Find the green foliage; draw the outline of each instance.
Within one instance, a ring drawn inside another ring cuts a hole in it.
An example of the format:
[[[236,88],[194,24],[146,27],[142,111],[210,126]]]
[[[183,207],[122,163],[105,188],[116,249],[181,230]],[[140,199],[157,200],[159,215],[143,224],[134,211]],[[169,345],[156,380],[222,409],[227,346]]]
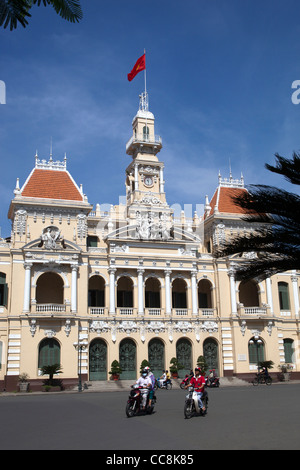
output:
[[[208,368],[208,366],[205,360],[204,356],[200,355],[197,360],[197,366],[200,367],[201,371],[205,372],[203,373],[205,374]]]
[[[280,272],[300,269],[300,196],[296,194],[271,186],[261,185],[252,185],[240,195],[233,198],[235,204],[241,207],[248,215],[242,218],[249,225],[249,230],[255,223],[256,229],[228,240],[215,251],[215,257],[225,257],[239,253],[241,258],[235,258],[236,264],[236,280],[250,279],[256,277],[261,280]],[[292,184],[300,185],[300,154],[293,153],[293,159],[287,159],[276,154],[277,166],[265,165],[268,170],[280,174]],[[249,253],[253,252],[258,255],[249,259],[242,258],[243,253]]]
[[[31,16],[30,12],[33,5],[39,6],[42,4],[45,6],[50,5],[54,8],[57,14],[68,21],[73,22],[79,22],[83,17],[80,2],[80,0],[1,0],[0,7],[0,26],[6,28],[10,24],[10,30],[16,29],[19,23],[25,28],[28,24],[28,20]]]
[[[268,360],[266,361],[262,361],[258,363],[260,364],[258,364],[260,368],[272,369],[274,364],[274,362],[270,360],[268,362]]]
[[[111,364],[111,371],[110,369],[109,374],[114,375],[114,374],[118,374],[118,375],[122,373],[122,370],[118,361],[116,360],[114,360]]]
[[[173,357],[170,361],[170,365],[169,369],[171,373],[175,373],[184,368],[184,366],[179,363],[177,359],[178,358]]]
[[[51,365],[46,365],[41,368],[41,371],[42,375],[49,375],[49,379],[44,381],[44,384],[52,386],[56,385],[60,385],[62,384],[61,380],[55,379],[52,377],[55,375],[62,373],[62,369],[61,365],[56,363]]]

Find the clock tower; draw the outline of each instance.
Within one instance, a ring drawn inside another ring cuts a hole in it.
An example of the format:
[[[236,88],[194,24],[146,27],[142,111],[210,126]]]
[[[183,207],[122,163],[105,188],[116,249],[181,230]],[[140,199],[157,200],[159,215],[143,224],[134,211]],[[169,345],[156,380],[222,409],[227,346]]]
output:
[[[157,156],[162,147],[162,141],[161,137],[155,134],[154,121],[154,116],[149,110],[147,91],[140,95],[139,109],[132,122],[133,135],[126,145],[126,153],[132,156],[132,160],[126,170],[126,182],[127,216],[130,219],[136,219],[139,224],[139,218],[143,219],[148,218],[150,224],[157,225],[159,221],[164,220],[169,222],[171,217],[171,210],[166,201],[164,186],[164,163],[160,162]]]

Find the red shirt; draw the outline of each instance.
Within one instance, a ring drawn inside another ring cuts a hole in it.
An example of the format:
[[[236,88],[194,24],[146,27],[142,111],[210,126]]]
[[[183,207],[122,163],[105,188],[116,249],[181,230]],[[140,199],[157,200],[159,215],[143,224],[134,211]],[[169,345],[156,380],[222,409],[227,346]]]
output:
[[[201,376],[197,378],[194,375],[190,381],[190,385],[194,386],[194,388],[196,392],[200,392],[203,391],[205,382],[205,380],[204,376]]]

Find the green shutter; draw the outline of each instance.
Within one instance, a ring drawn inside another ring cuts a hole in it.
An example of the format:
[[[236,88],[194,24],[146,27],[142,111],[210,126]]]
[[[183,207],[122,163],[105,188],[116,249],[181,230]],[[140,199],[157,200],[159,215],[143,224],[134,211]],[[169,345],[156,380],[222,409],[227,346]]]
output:
[[[288,288],[288,284],[283,282],[279,282],[278,285],[278,292],[279,296],[280,310],[290,310],[289,293]]]
[[[293,363],[293,340],[289,339],[285,339],[284,342],[284,346],[285,362],[288,363]]]

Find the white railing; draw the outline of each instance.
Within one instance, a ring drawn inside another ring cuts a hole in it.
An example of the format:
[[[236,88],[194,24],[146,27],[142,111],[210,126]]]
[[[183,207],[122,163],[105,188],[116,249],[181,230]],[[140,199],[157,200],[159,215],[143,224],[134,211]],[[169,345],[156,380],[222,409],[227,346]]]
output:
[[[265,315],[266,313],[266,308],[260,307],[244,307],[244,313],[247,315]]]
[[[201,309],[200,307],[199,311],[199,315],[201,316],[208,317],[213,317],[214,315],[214,309],[212,308],[203,308]]]
[[[65,312],[66,310],[66,306],[63,304],[52,304],[48,303],[50,304],[36,304],[36,312]]]
[[[122,315],[133,315],[133,308],[119,308],[119,313]]]
[[[148,308],[148,315],[158,316],[161,315],[161,309],[159,308]]]
[[[105,313],[105,307],[89,307],[89,313],[93,315],[104,315]]]
[[[138,134],[136,135],[131,137],[127,143],[126,146],[126,151],[130,146],[132,144],[138,142],[149,143],[153,144],[160,145],[162,144],[162,140],[160,136],[157,135],[151,136],[144,134]]]
[[[175,315],[178,316],[187,316],[188,314],[188,309],[179,309],[175,308]]]

